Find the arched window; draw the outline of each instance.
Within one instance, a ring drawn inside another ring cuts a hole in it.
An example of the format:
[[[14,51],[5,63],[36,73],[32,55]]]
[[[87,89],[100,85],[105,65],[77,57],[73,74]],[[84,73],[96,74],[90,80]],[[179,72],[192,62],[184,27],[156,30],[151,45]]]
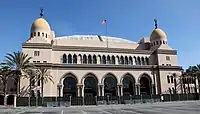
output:
[[[38,32],[38,36],[40,36],[40,32]]]
[[[149,58],[147,56],[145,59],[146,63],[146,65],[149,65]]]
[[[42,33],[42,37],[44,37],[44,33]]]
[[[47,39],[47,35],[46,33],[46,37]]]
[[[140,57],[137,57],[137,61],[138,65],[141,65],[141,62]]]
[[[124,64],[124,57],[122,55],[120,58],[120,64]]]
[[[96,55],[93,55],[93,64],[97,64],[97,60]]]
[[[63,54],[63,63],[67,63],[67,58],[66,54]]]
[[[31,37],[33,37],[33,33],[31,33]]]
[[[109,54],[107,57],[107,64],[111,64],[111,60]]]
[[[156,41],[156,45],[159,45],[159,43],[160,42]]]
[[[88,64],[92,64],[92,59],[91,55],[88,55]]]
[[[133,61],[131,56],[129,56],[129,64],[132,65],[133,65]]]
[[[112,55],[111,64],[115,64],[115,57],[116,56]]]
[[[128,58],[129,57],[125,56],[125,64],[128,65],[129,63],[128,62]]]
[[[136,57],[134,56],[135,65],[138,65],[138,62]]]
[[[87,64],[87,57],[84,53],[83,58],[83,64]]]
[[[165,44],[165,41],[163,41],[163,44]]]
[[[36,36],[36,32],[34,32],[34,36]]]
[[[102,64],[106,64],[106,58],[104,54],[102,57]]]
[[[73,57],[73,64],[77,64],[77,55],[74,54]]]
[[[143,56],[141,59],[141,63],[142,65],[146,65],[146,64]]]
[[[72,55],[70,53],[68,56],[68,64],[71,64],[72,62]]]

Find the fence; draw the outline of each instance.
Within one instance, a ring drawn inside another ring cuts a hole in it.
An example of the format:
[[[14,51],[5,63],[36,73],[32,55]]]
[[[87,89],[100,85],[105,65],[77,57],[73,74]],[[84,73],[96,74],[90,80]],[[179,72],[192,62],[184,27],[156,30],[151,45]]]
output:
[[[17,106],[45,106],[49,107],[62,106],[81,105],[101,105],[120,104],[129,104],[144,103],[163,102],[172,101],[176,101],[193,100],[197,100],[199,95],[200,94],[164,94],[162,95],[151,95],[125,96],[120,96],[122,97],[116,96],[111,96],[113,97],[105,96],[86,97],[67,97],[69,98],[62,97],[58,98],[54,97],[44,97],[44,104],[42,104],[42,99],[41,97],[37,98],[34,97],[30,98],[30,103],[28,97],[18,97],[17,100]]]

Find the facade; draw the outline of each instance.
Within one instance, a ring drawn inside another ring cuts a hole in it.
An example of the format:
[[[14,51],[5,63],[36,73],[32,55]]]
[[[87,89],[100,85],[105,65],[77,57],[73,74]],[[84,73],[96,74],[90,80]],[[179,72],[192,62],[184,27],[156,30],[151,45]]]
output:
[[[107,36],[91,35],[79,35],[56,37],[55,33],[51,29],[49,23],[44,18],[42,14],[31,26],[30,36],[28,40],[22,44],[22,52],[32,57],[32,62],[38,67],[42,66],[48,68],[48,72],[53,78],[54,83],[49,81],[44,86],[44,97],[56,97],[60,93],[61,97],[74,96],[114,96],[145,95],[160,94],[165,94],[172,90],[176,89],[176,91],[181,92],[181,86],[178,85],[179,81],[177,79],[177,88],[174,88],[174,79],[181,75],[182,68],[178,65],[177,55],[177,51],[171,48],[168,44],[167,37],[164,31],[155,24],[155,28],[150,36],[151,37],[141,38],[139,42],[132,41],[121,38]],[[21,89],[24,93],[28,93],[29,79],[21,79]],[[32,85],[37,88],[38,93],[42,93],[40,89],[41,84]],[[34,95],[34,89],[32,93]],[[24,94],[26,97],[28,94]]]

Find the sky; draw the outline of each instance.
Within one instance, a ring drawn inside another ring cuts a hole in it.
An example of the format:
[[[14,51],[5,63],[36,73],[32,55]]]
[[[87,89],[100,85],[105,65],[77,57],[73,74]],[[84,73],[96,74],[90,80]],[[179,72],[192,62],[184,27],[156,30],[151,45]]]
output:
[[[200,0],[0,0],[0,48],[0,61],[2,61],[7,53],[11,53],[15,51],[21,51],[21,44],[26,41],[29,37],[31,25],[39,16],[40,8],[44,7],[44,17],[49,23],[51,27],[55,32],[56,36],[79,35],[88,35],[92,34],[105,35],[105,27],[101,23],[102,20],[106,19],[108,28],[107,35],[112,36],[119,37],[134,41],[139,41],[143,37],[149,37],[154,28],[154,18],[158,19],[158,27],[162,29],[166,32],[168,39],[168,43],[173,49],[178,50],[178,63],[185,68],[191,65],[200,64],[200,55],[199,51],[200,35]]]

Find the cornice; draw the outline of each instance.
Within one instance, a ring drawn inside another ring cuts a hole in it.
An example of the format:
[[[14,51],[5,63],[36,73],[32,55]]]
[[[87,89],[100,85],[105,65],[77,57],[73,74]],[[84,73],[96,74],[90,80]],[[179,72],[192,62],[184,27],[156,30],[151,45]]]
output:
[[[152,70],[152,66],[154,66],[155,71],[156,69],[165,70],[182,70],[182,67],[178,66],[163,66],[147,65],[111,65],[95,64],[60,64],[44,63],[35,63],[35,66],[38,67],[46,67],[52,69],[60,69],[67,70],[71,69],[80,70],[133,70],[131,71],[138,70]]]

